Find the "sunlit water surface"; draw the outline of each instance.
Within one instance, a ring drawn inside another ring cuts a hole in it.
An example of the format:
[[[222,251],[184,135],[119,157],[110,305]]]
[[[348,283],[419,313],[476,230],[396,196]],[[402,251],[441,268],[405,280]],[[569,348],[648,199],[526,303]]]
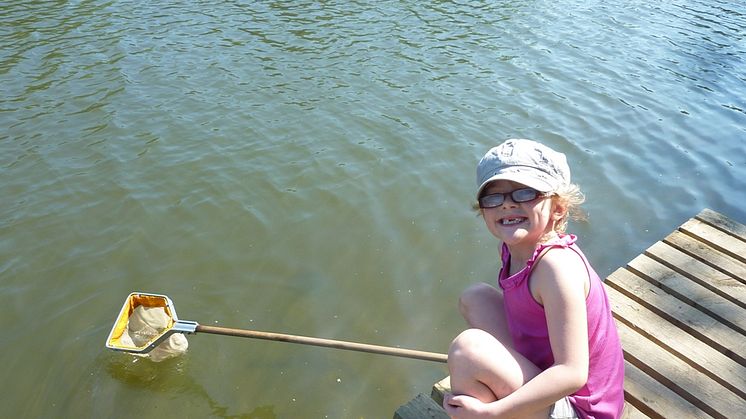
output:
[[[607,275],[707,206],[746,223],[746,9],[741,1],[500,1],[481,4],[450,2],[125,2],[92,0],[0,2],[0,359],[4,372],[0,395],[6,417],[76,417],[383,418],[447,373],[441,364],[287,344],[207,335],[192,335],[186,356],[158,364],[105,350],[103,342],[127,293],[137,290],[169,294],[181,318],[205,323],[357,341],[443,352],[463,325],[454,307],[459,292],[471,282],[495,280],[498,246],[471,209],[476,161],[488,148],[512,136],[538,139],[568,155],[575,180],[587,194],[589,221],[570,226],[601,275]]]

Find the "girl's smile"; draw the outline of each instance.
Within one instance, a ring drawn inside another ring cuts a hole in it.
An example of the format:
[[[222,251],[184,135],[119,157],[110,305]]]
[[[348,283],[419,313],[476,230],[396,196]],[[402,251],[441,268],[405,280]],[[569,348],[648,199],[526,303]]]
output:
[[[511,217],[507,217],[500,220],[501,224],[505,226],[511,226],[519,224],[527,220],[525,217],[521,217],[515,218]]]
[[[530,255],[544,236],[553,230],[552,201],[542,194],[534,194],[523,192],[515,192],[526,190],[525,186],[515,182],[504,180],[497,180],[488,185],[485,189],[480,202],[483,217],[490,232],[510,248],[512,254],[517,255],[526,253]],[[513,198],[521,200],[533,196],[533,199],[516,203]],[[493,204],[500,201],[499,205]]]

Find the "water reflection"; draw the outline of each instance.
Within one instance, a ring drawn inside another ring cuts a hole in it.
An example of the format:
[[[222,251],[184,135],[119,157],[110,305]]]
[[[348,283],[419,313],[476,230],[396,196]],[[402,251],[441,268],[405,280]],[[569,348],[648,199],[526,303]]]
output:
[[[233,408],[222,405],[212,398],[205,388],[194,380],[190,375],[187,357],[168,360],[158,363],[126,354],[105,358],[106,371],[112,378],[134,391],[139,392],[161,393],[168,398],[177,395],[199,400],[209,406],[209,416],[227,419],[277,419],[273,406],[258,406],[250,412],[239,414],[230,414]],[[134,399],[129,402],[122,402],[118,407],[117,415],[125,415],[129,417],[151,417],[155,414],[167,416],[178,413],[176,409],[170,412],[163,412],[161,407]],[[188,410],[178,415],[190,415]]]

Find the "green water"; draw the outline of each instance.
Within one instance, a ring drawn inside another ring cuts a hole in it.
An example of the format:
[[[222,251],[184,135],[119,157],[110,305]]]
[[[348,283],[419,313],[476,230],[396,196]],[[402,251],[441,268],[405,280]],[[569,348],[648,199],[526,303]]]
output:
[[[0,362],[5,370],[0,399],[6,417],[383,418],[446,374],[445,366],[426,362],[279,343],[206,335],[192,335],[187,356],[157,364],[106,350],[103,342],[126,295],[133,290],[169,294],[181,318],[198,322],[445,352],[452,337],[463,327],[454,306],[459,292],[471,282],[495,280],[498,246],[471,210],[476,161],[487,149],[509,137],[532,137],[568,154],[575,181],[586,191],[589,222],[570,226],[601,276],[609,274],[707,206],[745,223],[746,179],[746,10],[739,1],[601,2],[560,1],[442,2],[120,2],[94,1],[0,2]]]

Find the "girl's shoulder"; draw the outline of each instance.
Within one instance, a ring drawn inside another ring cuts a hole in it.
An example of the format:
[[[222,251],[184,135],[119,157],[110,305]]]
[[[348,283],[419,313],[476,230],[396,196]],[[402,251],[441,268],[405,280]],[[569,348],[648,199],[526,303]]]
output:
[[[560,268],[566,263],[583,262],[575,249],[576,245],[577,237],[571,234],[563,234],[537,247],[532,258],[533,268],[537,268],[543,265],[548,265],[555,268]]]
[[[557,293],[562,289],[586,289],[589,282],[589,275],[584,261],[578,253],[570,247],[561,246],[559,247],[549,247],[535,264],[531,275],[531,291],[538,300],[542,300],[541,295],[545,292]]]
[[[546,273],[552,273],[557,275],[578,270],[585,271],[585,265],[584,261],[578,253],[568,246],[552,246],[544,248],[536,258],[533,268],[533,274]]]

